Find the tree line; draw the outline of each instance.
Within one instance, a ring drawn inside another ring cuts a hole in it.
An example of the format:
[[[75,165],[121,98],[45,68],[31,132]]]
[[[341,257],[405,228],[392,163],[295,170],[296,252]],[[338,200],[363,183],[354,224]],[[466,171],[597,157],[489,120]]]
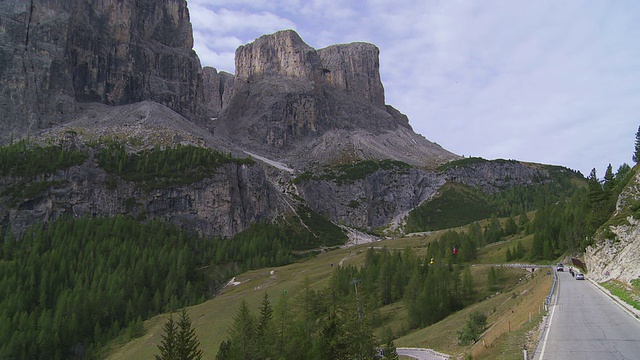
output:
[[[220,166],[229,163],[248,165],[255,163],[251,158],[236,158],[231,155],[205,148],[188,145],[184,146],[179,144],[174,147],[145,149],[139,152],[129,152],[123,143],[116,141],[104,141],[98,144],[94,144],[99,150],[96,156],[99,166],[109,173],[114,174],[126,180],[134,182],[139,186],[147,190],[163,188],[194,183],[208,177],[212,177]]]
[[[117,336],[138,337],[142,331],[142,321],[152,316],[204,301],[235,274],[254,268],[284,265],[315,253],[293,256],[293,249],[306,247],[299,240],[314,237],[322,231],[311,228],[316,232],[312,235],[309,228],[295,230],[292,226],[260,223],[233,239],[202,238],[194,234],[189,234],[159,220],[141,223],[127,216],[84,218],[75,219],[69,216],[64,216],[45,225],[40,224],[31,226],[20,236],[15,236],[10,228],[0,235],[0,328],[0,358],[68,358],[81,354],[86,358],[93,358],[101,345]]]
[[[43,146],[33,143],[26,139],[16,142],[12,142],[8,145],[0,147],[0,175],[7,176],[13,176],[27,178],[42,174],[51,173],[58,170],[81,164],[85,161],[88,155],[82,151],[66,149],[60,146],[52,145],[47,145]]]

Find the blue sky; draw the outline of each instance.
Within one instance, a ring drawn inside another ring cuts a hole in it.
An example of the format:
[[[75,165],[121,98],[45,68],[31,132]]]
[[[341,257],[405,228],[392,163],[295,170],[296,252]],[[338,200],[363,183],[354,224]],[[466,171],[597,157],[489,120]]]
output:
[[[317,49],[334,44],[361,41],[373,43],[380,48],[380,71],[388,103],[407,115],[415,131],[458,155],[512,159],[565,166],[580,171],[586,176],[594,166],[601,179],[609,162],[615,170],[623,163],[633,164],[631,158],[640,118],[640,1],[566,1],[544,0],[537,1],[373,0],[349,1],[325,0],[188,0],[195,41],[195,49],[203,65],[234,73],[234,49],[263,35],[284,29],[295,29],[307,44]]]

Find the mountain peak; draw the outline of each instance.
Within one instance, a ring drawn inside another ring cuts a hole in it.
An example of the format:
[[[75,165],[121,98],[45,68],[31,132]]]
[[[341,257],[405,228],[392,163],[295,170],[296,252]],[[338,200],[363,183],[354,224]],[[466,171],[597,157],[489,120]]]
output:
[[[283,76],[313,79],[317,78],[320,73],[319,57],[315,49],[306,44],[294,30],[284,30],[271,34],[262,36],[251,43],[239,47],[236,51],[235,62],[237,79],[243,81],[254,77],[271,76]]]

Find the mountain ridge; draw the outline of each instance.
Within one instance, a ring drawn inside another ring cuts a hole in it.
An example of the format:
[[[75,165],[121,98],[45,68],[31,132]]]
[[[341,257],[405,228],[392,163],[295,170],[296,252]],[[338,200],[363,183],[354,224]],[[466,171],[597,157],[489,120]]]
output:
[[[85,183],[116,202],[99,210],[105,214],[126,213],[128,197],[141,197],[137,211],[174,221],[205,234],[232,236],[259,221],[273,221],[302,204],[312,205],[312,209],[335,222],[370,230],[401,222],[398,218],[435,194],[448,177],[436,168],[460,157],[413,131],[406,116],[386,103],[379,71],[379,50],[374,44],[358,43],[333,45],[317,50],[307,45],[293,29],[265,35],[237,49],[235,75],[202,66],[192,48],[193,38],[188,10],[183,1],[169,0],[164,3],[105,0],[100,6],[76,0],[60,3],[43,0],[17,0],[0,5],[0,22],[6,30],[0,40],[0,89],[0,107],[8,114],[0,123],[0,143],[27,137],[36,142],[63,145],[71,143],[92,153],[88,143],[118,140],[130,156],[146,149],[194,145],[245,159],[250,154],[269,160],[240,166],[230,176],[207,191],[220,194],[228,206],[210,207],[207,215],[198,210],[200,195],[191,185],[163,189],[158,198],[179,190],[184,200],[167,202],[164,217],[145,195],[134,192],[136,184],[115,176],[127,197],[107,188],[113,177],[90,163],[81,166],[100,176],[70,179],[64,172],[53,175],[78,186]],[[60,192],[44,189],[19,205],[0,198],[0,225],[6,229],[19,218],[21,205],[44,209],[30,221],[41,221],[50,218],[43,214],[72,213],[78,217],[90,213],[92,195],[73,201],[83,206],[57,208]],[[407,171],[383,167],[349,183],[328,179],[292,183],[295,177],[309,170],[397,160],[413,168]],[[248,173],[260,181],[261,196],[229,197],[232,189],[247,189]],[[15,173],[4,178],[4,183],[37,182],[38,178],[18,180]],[[244,214],[239,217],[223,215],[231,207]],[[269,165],[269,161],[283,165],[286,170]],[[30,70],[44,64],[41,70]]]

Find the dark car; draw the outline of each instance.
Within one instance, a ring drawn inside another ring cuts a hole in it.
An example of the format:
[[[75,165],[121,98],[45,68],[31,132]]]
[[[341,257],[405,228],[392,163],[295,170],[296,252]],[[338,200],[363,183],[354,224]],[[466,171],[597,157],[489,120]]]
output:
[[[585,280],[584,274],[580,273],[576,273],[575,278],[577,280]]]

